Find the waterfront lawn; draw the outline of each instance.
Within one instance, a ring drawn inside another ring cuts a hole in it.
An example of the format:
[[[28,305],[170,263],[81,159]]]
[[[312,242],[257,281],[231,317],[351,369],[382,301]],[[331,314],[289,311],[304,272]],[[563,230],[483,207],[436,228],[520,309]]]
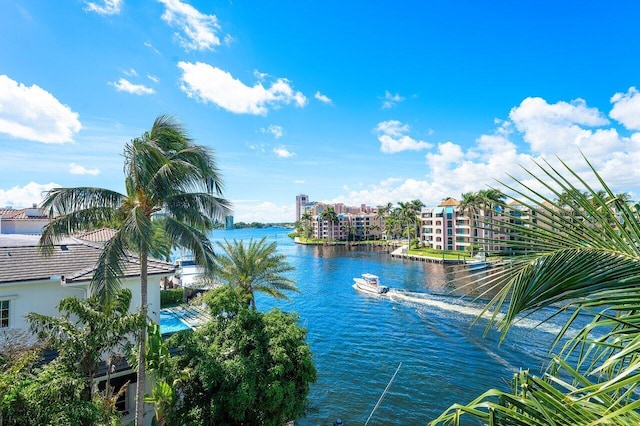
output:
[[[408,253],[409,255],[413,255],[430,257],[442,259],[455,260],[471,260],[473,257],[469,255],[469,253],[465,251],[441,250],[434,249],[426,247],[419,248],[412,248]]]

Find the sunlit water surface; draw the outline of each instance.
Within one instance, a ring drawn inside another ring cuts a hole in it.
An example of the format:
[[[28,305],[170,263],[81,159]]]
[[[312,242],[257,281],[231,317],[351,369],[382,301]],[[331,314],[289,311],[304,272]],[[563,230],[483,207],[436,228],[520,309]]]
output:
[[[338,417],[348,425],[364,424],[400,363],[401,367],[380,404],[369,420],[370,425],[424,425],[455,402],[465,403],[491,388],[509,389],[509,382],[514,372],[524,368],[539,375],[547,360],[550,345],[561,324],[557,322],[535,327],[540,322],[533,318],[520,322],[499,346],[499,334],[494,331],[484,336],[486,321],[471,325],[483,307],[482,303],[450,294],[452,269],[442,265],[393,259],[385,250],[367,249],[348,250],[340,246],[298,246],[286,235],[291,230],[272,228],[257,230],[213,231],[213,241],[258,239],[267,235],[268,241],[277,241],[278,249],[296,269],[290,276],[297,281],[300,293],[290,295],[291,302],[280,302],[263,295],[256,295],[258,309],[267,310],[275,306],[287,311],[296,311],[300,317],[300,322],[308,331],[307,337],[318,372],[318,381],[312,386],[309,398],[310,408],[307,418],[297,420],[296,425],[330,425]],[[382,283],[393,289],[391,296],[365,295],[354,290],[352,279],[366,272],[378,275]]]

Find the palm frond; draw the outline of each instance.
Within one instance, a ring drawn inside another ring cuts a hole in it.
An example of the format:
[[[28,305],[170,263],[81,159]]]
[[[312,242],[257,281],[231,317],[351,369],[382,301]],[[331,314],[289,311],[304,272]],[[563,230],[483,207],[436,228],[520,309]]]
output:
[[[613,193],[588,161],[594,176],[595,188],[562,161],[557,169],[547,162],[536,164],[538,171],[526,171],[533,184],[529,185],[517,179],[510,185],[499,183],[514,195],[512,204],[501,203],[495,215],[476,215],[475,219],[490,229],[499,229],[502,235],[485,237],[483,241],[489,246],[501,247],[503,257],[490,272],[481,276],[473,284],[484,294],[494,294],[483,313],[491,318],[489,326],[499,325],[503,339],[514,322],[541,309],[550,308],[549,319],[563,313],[570,313],[554,342],[554,347],[560,347],[560,354],[552,360],[543,378],[535,378],[527,374],[517,379],[518,385],[510,393],[492,390],[466,405],[454,405],[433,423],[459,424],[463,415],[471,415],[491,424],[639,424],[640,341],[640,206],[631,206]]]
[[[43,228],[39,244],[41,251],[49,256],[53,251],[53,246],[61,236],[68,236],[78,232],[96,228],[112,221],[122,203],[126,197],[117,192],[99,188],[79,187],[81,188],[58,188],[50,190],[47,194],[42,204],[42,208],[46,210],[50,219],[49,223]]]
[[[129,255],[127,251],[128,245],[127,237],[123,230],[119,230],[110,240],[105,243],[98,259],[90,286],[91,294],[106,303],[113,298],[116,292],[120,287],[126,265]]]
[[[252,302],[255,306],[253,295],[255,291],[271,295],[276,298],[288,300],[286,291],[298,291],[295,281],[284,274],[295,269],[286,262],[286,257],[277,253],[277,246],[275,242],[267,243],[265,237],[259,240],[251,239],[247,245],[242,241],[236,241],[230,242],[226,240],[217,244],[225,254],[214,257],[215,265],[214,273],[216,277],[235,287],[241,288],[248,294],[252,295]]]

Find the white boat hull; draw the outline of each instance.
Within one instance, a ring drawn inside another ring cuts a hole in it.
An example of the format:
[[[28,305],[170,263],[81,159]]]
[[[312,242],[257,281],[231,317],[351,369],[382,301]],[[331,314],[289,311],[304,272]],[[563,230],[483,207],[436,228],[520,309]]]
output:
[[[369,283],[363,279],[359,278],[354,278],[355,283],[353,287],[360,291],[371,294],[383,294],[388,292],[388,287],[381,285],[375,285]]]

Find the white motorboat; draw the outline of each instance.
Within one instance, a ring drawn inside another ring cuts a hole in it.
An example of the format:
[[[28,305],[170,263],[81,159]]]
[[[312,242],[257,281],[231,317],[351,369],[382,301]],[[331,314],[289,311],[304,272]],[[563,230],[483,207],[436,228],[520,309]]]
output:
[[[478,253],[474,258],[473,260],[470,260],[466,262],[467,265],[470,271],[476,271],[486,269],[490,267],[490,263],[486,260],[486,255],[483,253]]]
[[[378,276],[369,273],[365,273],[359,278],[354,278],[355,283],[354,288],[361,291],[374,294],[383,294],[389,291],[388,287],[380,284]]]
[[[194,289],[206,287],[203,284],[204,270],[201,266],[197,265],[193,258],[189,256],[184,256],[176,261],[176,269],[175,276],[177,285],[184,288]]]

